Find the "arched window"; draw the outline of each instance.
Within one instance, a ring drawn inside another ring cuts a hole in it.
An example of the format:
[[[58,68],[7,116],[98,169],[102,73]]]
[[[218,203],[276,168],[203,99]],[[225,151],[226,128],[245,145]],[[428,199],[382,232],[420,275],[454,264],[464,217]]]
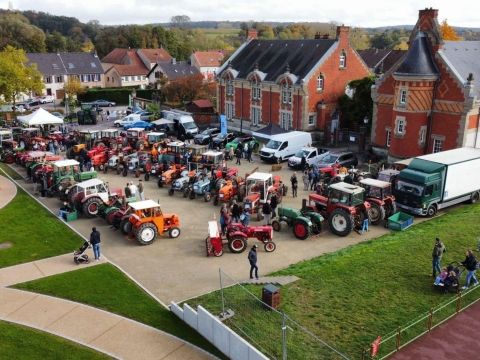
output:
[[[347,65],[346,58],[346,52],[343,50],[342,49],[339,59],[339,67],[342,68],[346,68],[346,63]]]
[[[233,80],[231,79],[227,79],[226,82],[226,92],[227,96],[232,96],[234,95],[234,91]]]
[[[282,103],[285,104],[291,104],[292,102],[292,89],[286,81],[283,85],[282,83],[281,91],[282,95]]]
[[[324,89],[324,78],[323,74],[320,74],[317,78],[317,91],[323,91]]]
[[[258,79],[254,78],[251,82],[251,86],[252,100],[260,100],[261,98],[261,87],[259,82]]]

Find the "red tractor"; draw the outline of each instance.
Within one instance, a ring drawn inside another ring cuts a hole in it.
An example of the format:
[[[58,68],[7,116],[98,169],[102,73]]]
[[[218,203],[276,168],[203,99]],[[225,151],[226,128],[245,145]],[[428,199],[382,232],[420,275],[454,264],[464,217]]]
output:
[[[105,146],[99,145],[101,146],[96,146],[87,152],[87,154],[91,161],[93,167],[101,171],[105,168],[107,163],[110,156],[110,150]]]
[[[261,208],[265,202],[271,198],[274,194],[277,196],[278,204],[281,204],[282,198],[286,191],[285,187],[281,181],[280,176],[273,176],[269,173],[255,172],[247,177],[246,184],[246,196],[244,200],[244,208],[250,211],[251,214],[257,214],[257,220],[262,220]]]
[[[352,230],[362,228],[364,220],[369,220],[370,204],[365,199],[365,189],[361,187],[342,182],[329,185],[326,196],[315,194],[309,194],[309,204],[307,205],[305,200],[304,207],[309,208],[321,213],[324,218],[328,220],[331,232],[339,236],[346,236],[350,234]]]
[[[206,248],[207,256],[219,256],[223,255],[223,247],[226,243],[232,253],[242,253],[249,247],[247,242],[249,238],[255,238],[263,243],[266,252],[273,252],[276,248],[276,244],[272,241],[273,235],[273,230],[271,226],[245,226],[238,223],[230,224],[227,229],[226,239],[223,238],[219,230],[218,223],[215,221],[209,221],[208,227],[209,235],[206,239]]]
[[[234,178],[229,179],[224,182],[219,183],[217,180],[216,185],[220,184],[224,184],[218,189],[218,193],[214,196],[213,201],[213,205],[217,206],[220,202],[224,203],[228,203],[233,200],[237,200],[238,202],[242,202],[245,195],[245,183],[244,179],[240,178]]]
[[[366,201],[370,203],[371,206],[370,211],[370,217],[372,224],[377,225],[389,217],[397,212],[397,209],[394,196],[391,191],[391,184],[392,183],[375,179],[367,178],[360,181],[361,186],[366,189]]]

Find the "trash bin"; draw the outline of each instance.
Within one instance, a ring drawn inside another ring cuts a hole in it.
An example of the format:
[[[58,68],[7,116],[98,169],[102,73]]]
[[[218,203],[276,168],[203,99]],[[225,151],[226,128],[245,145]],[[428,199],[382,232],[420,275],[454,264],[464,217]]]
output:
[[[279,307],[280,303],[280,289],[272,284],[268,284],[263,287],[262,292],[262,301],[267,305],[272,308],[276,309]]]

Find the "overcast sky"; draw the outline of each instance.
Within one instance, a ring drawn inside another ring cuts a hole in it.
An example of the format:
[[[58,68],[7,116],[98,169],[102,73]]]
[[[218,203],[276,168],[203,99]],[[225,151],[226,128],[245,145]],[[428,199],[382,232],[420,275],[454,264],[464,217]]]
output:
[[[472,27],[480,27],[480,0],[404,0],[400,1],[384,0],[380,1],[368,0],[323,1],[319,0],[237,0],[233,1],[219,0],[67,0],[11,0],[14,9],[44,11],[52,14],[76,17],[84,22],[95,19],[106,25],[122,24],[168,22],[173,15],[187,14],[192,21],[211,20],[224,20],[287,21],[298,22],[302,21],[321,22],[337,21],[346,25],[369,27],[391,25],[415,24],[419,9],[433,6],[440,10],[439,15],[440,20],[447,18],[450,25]],[[10,1],[0,0],[0,8],[7,8]]]

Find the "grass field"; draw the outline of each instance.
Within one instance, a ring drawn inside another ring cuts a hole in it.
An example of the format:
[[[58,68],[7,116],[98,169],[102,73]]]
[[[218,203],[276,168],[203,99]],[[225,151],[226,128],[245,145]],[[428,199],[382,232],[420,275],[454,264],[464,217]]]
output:
[[[0,359],[18,359],[41,360],[45,359],[54,360],[56,359],[61,360],[65,359],[74,360],[92,360],[111,359],[106,355],[56,336],[50,334],[26,327],[2,321],[0,321]]]
[[[0,250],[0,268],[41,259],[66,253],[72,251],[77,248],[82,244],[83,240],[54,216],[34,200],[22,190],[18,188],[16,197],[8,204],[4,208],[0,209],[0,224],[2,224],[2,231],[0,231],[0,243],[11,243],[10,247]]]
[[[12,179],[17,180],[18,180],[22,179],[21,175],[20,175],[14,170],[4,163],[0,163],[0,175],[4,175],[4,172],[12,178]]]
[[[207,38],[212,38],[220,36],[238,36],[238,35],[241,30],[242,29],[226,28],[219,28],[217,29],[209,28],[207,29],[201,29],[205,34]]]
[[[412,227],[404,232],[394,233],[323,256],[296,264],[273,275],[297,275],[301,280],[281,288],[281,310],[317,336],[352,358],[360,358],[363,350],[379,335],[384,335],[455,295],[439,293],[432,288],[431,267],[431,253],[435,237],[439,236],[448,247],[441,265],[456,261],[463,261],[466,248],[475,248],[480,232],[480,204],[456,207],[447,214]],[[257,342],[257,346],[279,355],[281,318],[255,304],[239,286],[224,290],[227,301],[227,307],[232,306],[237,315],[231,321],[231,325]],[[292,348],[293,355],[288,358],[309,359],[317,356],[312,350],[317,343],[303,331],[287,331],[287,337],[294,338],[297,345]],[[216,292],[187,302],[193,306],[200,304],[216,314],[221,310],[220,294]],[[261,286],[247,286],[252,293],[261,296]],[[471,295],[478,297],[480,292],[476,291]],[[335,358],[330,354],[325,358]]]
[[[146,293],[115,267],[109,264],[100,265],[49,277],[13,286],[16,288],[49,295],[91,305],[132,319],[159,329],[183,339],[219,356],[219,352],[202,337]]]

